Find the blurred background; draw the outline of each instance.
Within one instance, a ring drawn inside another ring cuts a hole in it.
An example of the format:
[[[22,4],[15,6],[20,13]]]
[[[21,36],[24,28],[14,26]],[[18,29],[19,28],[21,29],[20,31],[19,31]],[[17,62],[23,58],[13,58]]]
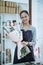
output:
[[[13,22],[12,21],[15,20],[17,22],[17,26],[19,30],[20,27],[21,26],[21,21],[19,16],[20,11],[22,11],[22,10],[27,10],[30,13],[31,23],[36,28],[36,44],[34,49],[35,59],[36,61],[35,62],[40,64],[43,64],[43,16],[42,15],[43,15],[43,9],[42,8],[43,8],[43,0],[21,0],[21,1],[20,0],[0,0],[0,64],[13,64],[14,51],[15,51],[15,47],[17,46],[11,40],[7,38],[6,40],[6,37],[4,36],[4,30],[3,27],[5,25],[5,23],[9,24],[9,23],[7,23],[9,21],[11,22],[11,25],[13,25]],[[7,53],[9,53],[10,55],[9,59],[7,59]],[[7,59],[7,60],[6,60]]]

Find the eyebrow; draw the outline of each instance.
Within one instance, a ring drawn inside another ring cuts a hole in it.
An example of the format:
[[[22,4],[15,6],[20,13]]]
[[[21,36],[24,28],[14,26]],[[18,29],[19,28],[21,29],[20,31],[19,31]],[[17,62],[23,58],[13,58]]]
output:
[[[22,17],[24,16],[20,17],[23,18],[28,16],[26,16]]]

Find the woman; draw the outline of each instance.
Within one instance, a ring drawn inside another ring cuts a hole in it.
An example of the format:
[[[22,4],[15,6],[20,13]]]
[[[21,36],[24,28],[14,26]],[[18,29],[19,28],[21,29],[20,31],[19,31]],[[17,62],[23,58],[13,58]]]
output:
[[[29,46],[27,47],[29,48],[31,52],[24,57],[18,60],[17,55],[17,46],[16,46],[14,58],[14,63],[13,61],[14,64],[19,63],[27,62],[31,62],[35,61],[33,50],[33,48],[36,42],[36,29],[31,25],[30,24],[30,20],[29,13],[25,10],[23,10],[22,12],[21,10],[20,17],[22,21],[22,29],[21,29],[23,33],[23,39],[21,43],[23,45]]]

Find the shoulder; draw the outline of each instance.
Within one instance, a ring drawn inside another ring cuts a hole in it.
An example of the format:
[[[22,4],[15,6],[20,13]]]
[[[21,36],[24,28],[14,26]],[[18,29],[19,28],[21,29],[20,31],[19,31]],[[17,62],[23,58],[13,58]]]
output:
[[[34,26],[30,25],[30,29],[32,30],[36,30],[36,28]]]
[[[32,31],[32,32],[36,32],[36,28],[35,27],[31,25],[31,27],[30,27]]]

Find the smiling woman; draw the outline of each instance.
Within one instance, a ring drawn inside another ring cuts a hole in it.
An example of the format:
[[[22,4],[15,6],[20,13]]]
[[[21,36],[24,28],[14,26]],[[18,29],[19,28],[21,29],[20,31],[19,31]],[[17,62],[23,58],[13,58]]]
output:
[[[34,62],[35,60],[33,50],[33,46],[35,46],[36,42],[36,30],[34,26],[33,28],[32,24],[31,26],[29,22],[30,22],[29,15],[27,11],[26,10],[22,10],[24,11],[21,11],[20,15],[22,22],[23,25],[21,29],[23,36],[23,40],[21,41],[21,45],[23,45],[23,48],[21,50],[22,54],[23,58],[22,56],[19,60],[18,58],[18,54],[17,56],[18,50],[18,45],[16,45],[15,53],[14,58],[14,63],[13,61],[14,64],[18,63],[29,62]],[[27,49],[28,46],[29,53],[27,53],[25,49]],[[25,56],[25,51],[27,54]],[[24,57],[23,54],[23,50],[24,52]],[[17,44],[19,44],[18,42]]]

